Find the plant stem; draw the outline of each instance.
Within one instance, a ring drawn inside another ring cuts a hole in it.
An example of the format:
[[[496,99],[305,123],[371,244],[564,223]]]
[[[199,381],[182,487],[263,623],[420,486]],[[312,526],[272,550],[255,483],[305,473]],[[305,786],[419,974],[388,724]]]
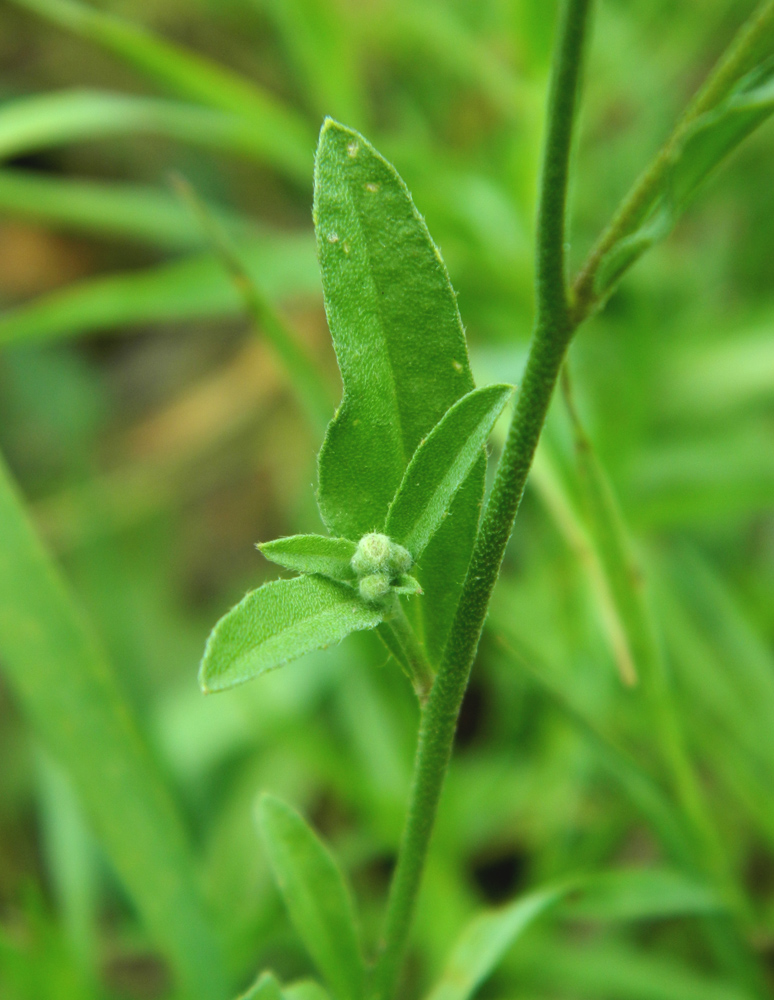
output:
[[[393,594],[389,617],[385,618],[384,624],[390,629],[395,640],[403,651],[410,671],[410,678],[421,707],[425,705],[434,681],[434,673],[429,663],[403,608],[398,595]]]
[[[550,90],[537,231],[537,311],[536,326],[518,402],[480,529],[442,663],[422,715],[409,809],[389,898],[380,951],[375,971],[375,997],[387,1000],[394,994],[414,910],[443,782],[451,754],[457,720],[493,590],[550,400],[573,330],[567,303],[564,245],[567,184],[576,105],[590,0],[566,0],[562,8]]]
[[[659,192],[674,155],[688,131],[697,119],[717,105],[741,76],[750,69],[758,54],[758,47],[766,35],[774,29],[774,0],[764,0],[743,25],[706,80],[677,122],[671,134],[651,163],[643,172],[620,204],[611,221],[591,249],[574,282],[572,296],[572,318],[576,326],[586,318],[599,302],[594,286],[598,267],[609,250],[621,239],[636,229],[646,216]]]

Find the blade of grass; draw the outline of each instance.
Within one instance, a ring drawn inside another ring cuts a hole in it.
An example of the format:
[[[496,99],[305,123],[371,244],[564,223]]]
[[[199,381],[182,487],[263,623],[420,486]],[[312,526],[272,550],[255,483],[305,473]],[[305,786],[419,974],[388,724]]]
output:
[[[196,883],[194,864],[179,815],[158,774],[98,642],[37,537],[7,472],[0,464],[0,551],[4,571],[0,575],[0,662],[11,690],[48,751],[66,770],[92,826],[138,910],[189,995],[202,1000],[222,1000],[225,993],[223,968]]]
[[[177,96],[240,116],[248,120],[250,130],[275,165],[284,165],[294,179],[307,183],[311,172],[311,156],[314,145],[314,132],[301,117],[255,83],[205,57],[157,37],[148,30],[117,17],[73,0],[14,0],[18,5],[33,11],[82,37],[101,45]]]
[[[206,247],[206,240],[200,227],[174,196],[163,190],[148,185],[75,179],[19,169],[2,169],[0,173],[0,210],[5,216],[42,223],[62,231],[130,241],[165,250],[190,250]],[[240,239],[261,238],[260,223],[210,204],[207,208],[231,234]]]
[[[587,741],[602,764],[618,784],[634,806],[650,824],[671,858],[681,865],[691,865],[693,858],[693,845],[681,816],[652,775],[627,753],[582,710],[568,696],[551,678],[551,671],[542,664],[542,658],[513,633],[512,624],[500,610],[499,603],[495,601],[490,619],[497,644],[525,670],[530,678]]]
[[[322,439],[334,408],[335,402],[331,388],[294,333],[253,278],[236,244],[231,240],[227,231],[209,211],[189,183],[177,175],[175,182],[176,188],[200,221],[203,228],[242,300],[245,309],[258,330],[262,331],[285,367],[301,406],[306,412],[311,424]]]
[[[745,892],[736,880],[719,830],[702,791],[687,746],[671,680],[644,585],[644,577],[635,560],[633,546],[615,494],[581,421],[573,397],[566,365],[562,374],[562,388],[574,431],[580,482],[586,504],[589,526],[615,602],[624,625],[643,686],[645,699],[667,774],[681,808],[692,830],[699,856],[699,869],[712,879],[738,926],[708,922],[708,929],[723,961],[753,988],[760,988],[758,969],[744,942],[745,932],[752,922],[752,911]]]
[[[0,110],[0,158],[6,159],[61,145],[137,133],[156,134],[222,154],[236,155],[274,167],[284,176],[307,187],[312,171],[311,154],[314,139],[291,150],[274,141],[272,136],[256,129],[250,120],[233,113],[165,99],[76,89],[19,98],[8,102]]]
[[[219,259],[211,254],[204,254],[135,272],[91,279],[41,297],[0,315],[0,345],[57,339],[154,323],[173,322],[217,316],[237,316],[242,312],[243,302]],[[300,294],[319,296],[319,277],[312,240],[305,234],[296,236],[276,237],[252,241],[243,250],[244,266],[262,287],[270,288],[278,298]]]

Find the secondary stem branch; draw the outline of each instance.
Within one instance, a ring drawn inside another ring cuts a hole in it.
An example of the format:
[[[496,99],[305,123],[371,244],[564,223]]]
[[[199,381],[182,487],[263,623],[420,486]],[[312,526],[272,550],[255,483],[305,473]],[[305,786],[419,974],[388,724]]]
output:
[[[444,657],[422,715],[410,803],[396,870],[392,881],[380,953],[375,972],[375,996],[385,1000],[394,995],[444,779],[451,753],[457,720],[492,593],[562,361],[573,331],[567,304],[564,249],[567,182],[575,112],[590,0],[566,0],[561,15],[549,101],[537,234],[537,322],[518,402],[474,551]]]
[[[597,240],[579,271],[573,286],[573,321],[577,325],[596,307],[595,280],[599,266],[608,251],[621,239],[633,231],[646,217],[670,167],[675,153],[688,131],[698,118],[713,108],[725,97],[736,81],[750,69],[759,54],[759,48],[766,35],[774,30],[774,0],[763,0],[751,17],[745,22],[728,48],[721,57],[705,82],[679,119],[669,137],[650,164],[639,177],[616,211],[610,223]]]

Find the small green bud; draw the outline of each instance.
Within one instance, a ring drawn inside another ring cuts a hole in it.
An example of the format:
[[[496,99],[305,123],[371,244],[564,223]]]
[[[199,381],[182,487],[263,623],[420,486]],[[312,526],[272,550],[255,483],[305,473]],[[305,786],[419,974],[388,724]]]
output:
[[[355,553],[351,561],[352,568],[358,576],[366,576],[370,574],[388,572],[389,557],[392,543],[388,536],[375,532],[364,535],[360,540]]]
[[[394,542],[386,535],[374,532],[366,535],[360,539],[356,552],[351,561],[351,565],[356,574],[360,577],[378,573],[385,573],[392,577],[400,576],[408,572],[413,565],[413,559],[410,553],[402,546]]]
[[[367,602],[371,603],[376,602],[387,596],[391,589],[390,582],[390,576],[385,573],[375,573],[362,577],[359,582],[359,592],[361,597]]]

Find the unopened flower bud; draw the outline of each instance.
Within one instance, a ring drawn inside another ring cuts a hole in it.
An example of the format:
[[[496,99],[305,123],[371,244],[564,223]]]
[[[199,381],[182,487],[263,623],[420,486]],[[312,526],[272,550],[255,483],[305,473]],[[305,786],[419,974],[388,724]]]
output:
[[[375,573],[362,577],[359,582],[359,592],[361,597],[367,602],[371,603],[379,601],[386,596],[391,591],[390,580],[390,576],[385,573]]]

